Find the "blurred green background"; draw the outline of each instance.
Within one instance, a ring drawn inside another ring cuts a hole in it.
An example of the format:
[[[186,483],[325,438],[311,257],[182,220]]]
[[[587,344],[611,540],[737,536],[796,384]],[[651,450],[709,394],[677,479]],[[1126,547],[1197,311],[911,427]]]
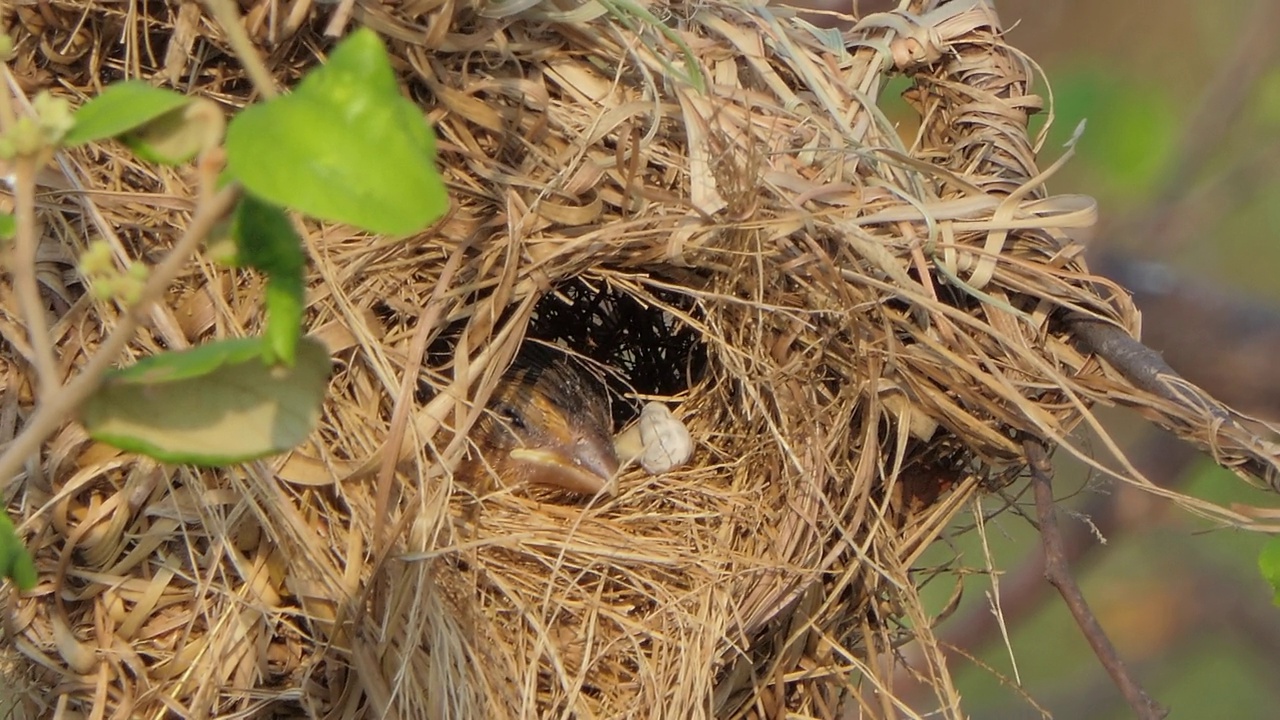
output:
[[[1090,257],[1116,254],[1164,264],[1185,275],[1164,289],[1174,292],[1193,282],[1230,296],[1258,322],[1201,338],[1200,320],[1214,328],[1216,307],[1205,306],[1206,317],[1161,317],[1157,301],[1144,308],[1148,344],[1165,351],[1172,365],[1222,398],[1234,392],[1254,414],[1280,416],[1265,396],[1276,357],[1258,341],[1280,304],[1280,114],[1280,1],[1141,2],[997,0],[1010,42],[1040,63],[1053,88],[1056,120],[1042,155],[1042,167],[1054,160],[1081,119],[1088,122],[1077,156],[1049,183],[1052,193],[1086,193],[1098,198],[1102,222],[1090,245]],[[1280,613],[1255,565],[1264,536],[1213,527],[1171,504],[1087,473],[1059,452],[1057,490],[1065,508],[1092,507],[1090,519],[1104,525],[1105,545],[1094,537],[1074,570],[1094,611],[1141,683],[1176,718],[1280,718]],[[1027,611],[1009,611],[1022,592],[1011,574],[998,579],[1010,626],[1008,648],[997,632],[961,643],[977,662],[953,655],[952,666],[967,714],[975,718],[1034,718],[1043,715],[1022,693],[1059,720],[1133,718],[1058,597],[1031,568],[1044,596]],[[1136,456],[1148,456],[1157,472],[1187,473],[1179,488],[1206,499],[1276,507],[1280,502],[1205,461],[1185,456],[1132,414],[1104,412],[1106,424]],[[1039,553],[1039,535],[1026,520],[1006,512],[985,528],[994,567],[1012,574]],[[962,607],[937,629],[941,640],[964,636],[964,624],[987,612],[993,581],[987,573],[968,576]],[[939,546],[925,564],[944,561],[957,550],[965,567],[984,568],[982,543],[971,533],[956,538],[954,550]],[[1213,369],[1244,353],[1259,353],[1258,371],[1214,375]],[[1174,349],[1177,331],[1201,344],[1200,355],[1184,360]],[[935,584],[927,596],[940,609],[953,588]],[[1089,530],[1085,518],[1062,515],[1064,529]],[[1029,492],[1018,504],[1032,517]],[[923,695],[916,711],[931,710]]]

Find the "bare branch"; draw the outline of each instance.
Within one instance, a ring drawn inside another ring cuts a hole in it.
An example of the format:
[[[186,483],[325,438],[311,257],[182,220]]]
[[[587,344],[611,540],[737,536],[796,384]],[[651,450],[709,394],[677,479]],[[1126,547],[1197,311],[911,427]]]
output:
[[[1256,478],[1262,479],[1274,490],[1280,490],[1280,478],[1272,461],[1264,456],[1254,430],[1247,428],[1240,422],[1241,418],[1197,386],[1185,379],[1170,367],[1159,353],[1131,337],[1126,331],[1111,323],[1080,316],[1067,319],[1073,334],[1088,350],[1107,362],[1138,388],[1210,423],[1208,437],[1198,437],[1179,427],[1167,416],[1151,418],[1155,423],[1171,431],[1209,453],[1221,466],[1238,469]],[[1213,443],[1231,434],[1246,441],[1245,452],[1230,462]]]
[[[1093,613],[1070,572],[1057,519],[1052,484],[1053,470],[1043,445],[1034,440],[1026,440],[1023,445],[1030,470],[1041,534],[1046,579],[1057,589],[1084,636],[1130,706],[1140,720],[1160,720],[1168,715],[1168,711],[1151,698],[1131,675]]]

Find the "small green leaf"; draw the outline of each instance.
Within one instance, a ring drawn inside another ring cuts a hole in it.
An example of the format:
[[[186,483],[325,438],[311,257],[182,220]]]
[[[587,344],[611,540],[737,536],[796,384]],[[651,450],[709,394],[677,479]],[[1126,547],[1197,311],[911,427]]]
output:
[[[228,171],[251,192],[270,202],[323,219],[347,223],[381,234],[404,235],[421,229],[443,215],[448,206],[447,190],[435,165],[435,139],[420,110],[400,94],[383,44],[372,30],[356,30],[333,51],[327,64],[309,73],[292,94],[244,109],[231,121],[227,135]]]
[[[29,553],[18,537],[14,525],[6,512],[0,512],[0,577],[10,578],[19,589],[26,591],[35,588],[38,577],[34,563]]]
[[[49,146],[55,146],[62,141],[66,134],[74,125],[75,121],[71,104],[66,98],[53,96],[48,90],[41,90],[32,101],[32,107],[45,141]]]
[[[6,160],[25,155],[37,155],[48,146],[46,134],[41,128],[36,118],[29,115],[23,115],[10,125],[6,133],[0,136],[0,159]]]
[[[88,102],[75,113],[75,123],[63,139],[65,146],[73,146],[97,140],[114,137],[138,128],[157,118],[190,102],[190,98],[169,90],[153,87],[142,81],[127,81],[110,85],[99,95]]]
[[[315,425],[332,363],[322,343],[306,337],[298,346],[297,361],[292,367],[264,362],[262,338],[247,338],[215,342],[186,351],[161,354],[141,361],[131,367],[112,372],[95,395],[82,408],[82,420],[91,437],[129,451],[137,452],[168,462],[215,466],[247,461],[286,451],[303,441]]]
[[[294,275],[273,274],[268,277],[265,295],[265,303],[267,314],[267,323],[263,337],[265,358],[268,362],[275,361],[290,365],[295,362],[297,345],[301,336],[304,307],[305,282],[301,273]]]
[[[0,239],[13,239],[16,235],[16,219],[12,214],[0,212]]]
[[[168,112],[123,135],[121,139],[143,159],[164,164],[175,165],[187,162],[199,153],[216,147],[221,143],[226,124],[222,111],[217,104],[207,99],[198,98],[185,105]]]
[[[1259,568],[1263,576],[1271,586],[1274,594],[1273,602],[1280,607],[1280,535],[1271,537],[1263,547],[1258,559]]]
[[[181,381],[205,376],[225,365],[243,363],[259,355],[261,351],[260,339],[248,337],[213,342],[181,351],[169,352],[143,359],[128,367],[111,371],[107,378],[107,383],[122,384],[132,383],[149,385]]]
[[[301,336],[305,287],[304,276],[305,260],[300,239],[288,218],[280,208],[246,194],[238,204],[232,220],[232,235],[235,241],[235,265],[251,267],[268,275],[265,299],[268,320],[265,335],[265,358],[269,363],[278,360],[287,364],[293,364],[298,340]]]
[[[305,258],[301,246],[301,240],[282,208],[259,199],[251,194],[245,194],[237,205],[233,218],[232,231],[236,253],[232,264],[237,267],[248,267],[269,274],[301,274],[305,264]]]

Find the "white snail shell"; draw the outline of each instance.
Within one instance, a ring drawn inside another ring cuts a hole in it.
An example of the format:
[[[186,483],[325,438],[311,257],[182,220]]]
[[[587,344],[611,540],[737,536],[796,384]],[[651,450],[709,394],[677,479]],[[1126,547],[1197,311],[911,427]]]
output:
[[[649,402],[643,408],[638,422],[615,438],[615,447],[621,460],[628,462],[634,459],[650,474],[661,474],[682,466],[691,458],[693,447],[692,439],[684,424],[662,403]]]

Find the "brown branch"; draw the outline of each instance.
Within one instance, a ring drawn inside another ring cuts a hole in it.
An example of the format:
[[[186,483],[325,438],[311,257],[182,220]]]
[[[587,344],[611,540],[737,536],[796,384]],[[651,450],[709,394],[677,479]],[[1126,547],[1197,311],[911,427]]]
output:
[[[1243,647],[1252,648],[1259,658],[1280,657],[1280,619],[1270,601],[1270,592],[1236,592],[1223,589],[1240,587],[1239,569],[1222,567],[1215,559],[1194,554],[1177,559],[1178,574],[1170,578],[1174,589],[1173,606],[1165,610],[1171,622],[1166,631],[1165,648],[1159,652],[1159,659],[1133,663],[1139,671],[1153,670],[1195,656],[1203,656],[1202,641],[1229,639]],[[1045,707],[1051,708],[1057,717],[1090,718],[1115,715],[1114,694],[1108,690],[1112,680],[1099,676],[1077,684],[1059,688],[1043,699]],[[977,708],[975,716],[1001,718],[1027,715],[1022,710],[1020,700],[1010,700],[999,705]],[[1271,683],[1264,683],[1274,701],[1280,701],[1280,690]]]
[[[1186,400],[1183,396],[1173,392],[1168,381],[1172,379],[1182,379],[1180,375],[1166,363],[1161,355],[1132,337],[1125,331],[1112,323],[1081,317],[1068,320],[1074,336],[1084,342],[1089,350],[1105,360],[1141,389],[1178,405],[1184,405]],[[1226,413],[1214,407],[1213,412],[1225,420],[1230,420]]]
[[[1255,433],[1241,424],[1239,417],[1197,386],[1185,379],[1170,367],[1159,353],[1131,337],[1126,331],[1111,323],[1081,316],[1068,318],[1067,323],[1073,334],[1083,344],[1085,349],[1109,363],[1139,389],[1195,414],[1205,413],[1212,417],[1204,419],[1218,439],[1228,436],[1228,432],[1251,438]],[[1210,453],[1221,466],[1231,466],[1265,482],[1272,490],[1280,491],[1280,473],[1274,463],[1247,448],[1243,450],[1245,454],[1229,464],[1220,459],[1214,438],[1198,440],[1187,435],[1177,427],[1156,418],[1155,423],[1175,433]]]
[[[1143,314],[1143,337],[1177,371],[1231,406],[1265,418],[1280,419],[1280,383],[1263,370],[1280,354],[1280,312],[1264,302],[1163,266],[1138,262],[1116,253],[1103,251],[1090,257],[1090,267],[1132,291]],[[1131,503],[1124,515],[1118,512],[1122,494],[1092,493],[1076,512],[1088,522],[1066,522],[1062,528],[1066,559],[1078,573],[1107,547],[1098,537],[1112,541],[1133,534],[1150,521],[1160,505],[1155,497],[1147,497],[1142,516],[1135,525]],[[1199,452],[1169,432],[1149,433],[1130,457],[1135,468],[1161,488],[1176,489],[1185,482],[1186,471]],[[1030,553],[1000,580],[1001,608],[1005,623],[1012,627],[1035,615],[1052,594],[1043,580],[1044,568],[1041,553]],[[941,644],[956,656],[976,655],[998,638],[997,619],[987,603],[973,603],[946,621]],[[1238,613],[1224,612],[1221,617],[1234,618]]]
[[[1169,712],[1151,698],[1131,675],[1088,604],[1070,572],[1057,519],[1052,484],[1053,470],[1044,446],[1036,440],[1026,440],[1024,450],[1030,470],[1041,534],[1046,579],[1058,590],[1070,612],[1101,663],[1140,720],[1162,720]]]
[[[35,215],[36,175],[42,161],[34,153],[20,155],[14,160],[15,176],[14,188],[17,231],[13,267],[13,285],[26,327],[27,340],[32,350],[31,362],[38,378],[38,396],[43,397],[55,392],[59,386],[58,362],[55,357],[45,306],[41,296],[37,274],[37,260],[39,241],[36,235],[37,220]]]

